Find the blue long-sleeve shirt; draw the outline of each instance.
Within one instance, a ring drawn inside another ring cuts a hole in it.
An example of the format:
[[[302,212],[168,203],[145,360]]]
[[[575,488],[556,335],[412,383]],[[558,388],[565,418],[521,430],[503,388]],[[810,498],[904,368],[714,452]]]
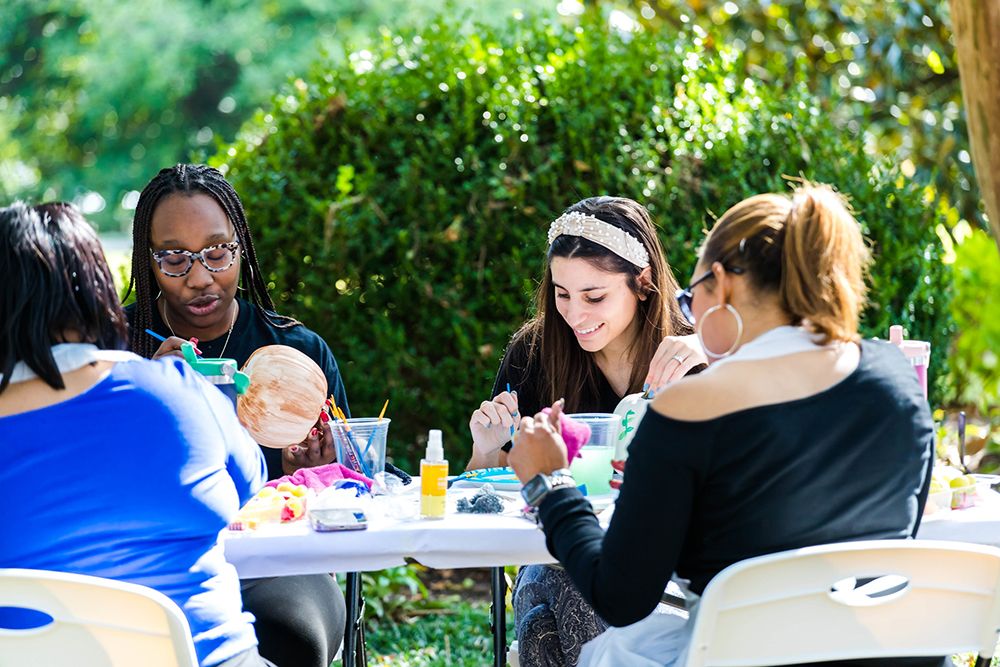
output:
[[[251,615],[243,612],[236,570],[226,562],[217,535],[266,480],[266,467],[259,448],[238,422],[231,402],[181,360],[172,358],[156,361],[138,360],[117,363],[106,378],[80,395],[54,405],[0,419],[0,444],[7,460],[0,470],[0,484],[10,501],[0,522],[0,566],[62,571],[99,576],[149,586],[167,595],[181,607],[189,622],[200,664],[212,666],[256,645]]]

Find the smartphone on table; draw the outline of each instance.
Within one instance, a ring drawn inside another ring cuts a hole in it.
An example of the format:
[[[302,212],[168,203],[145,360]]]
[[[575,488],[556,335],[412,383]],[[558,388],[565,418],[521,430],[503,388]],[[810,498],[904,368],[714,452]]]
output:
[[[322,532],[357,530],[367,529],[367,518],[362,510],[355,508],[344,508],[342,509],[325,509],[309,510],[309,516],[310,524],[315,531]]]

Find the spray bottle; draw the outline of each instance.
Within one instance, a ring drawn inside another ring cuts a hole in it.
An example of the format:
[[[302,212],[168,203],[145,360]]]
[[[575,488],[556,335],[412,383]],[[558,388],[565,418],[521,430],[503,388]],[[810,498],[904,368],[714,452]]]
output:
[[[930,356],[930,343],[925,341],[911,340],[905,340],[902,325],[892,325],[889,331],[889,341],[898,346],[912,365],[920,383],[925,399],[927,398],[927,379]]]
[[[421,517],[431,519],[441,519],[445,517],[448,468],[448,464],[444,457],[442,442],[442,431],[433,428],[429,433],[425,458],[421,462],[420,466],[421,488]]]

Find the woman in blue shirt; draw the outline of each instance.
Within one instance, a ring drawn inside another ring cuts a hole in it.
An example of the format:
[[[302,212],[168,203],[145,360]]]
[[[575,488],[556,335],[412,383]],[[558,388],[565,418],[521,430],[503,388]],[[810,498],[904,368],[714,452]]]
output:
[[[141,584],[158,590],[176,602],[187,616],[201,666],[266,665],[259,655],[251,617],[243,611],[237,574],[225,560],[217,535],[266,479],[266,466],[257,446],[238,422],[227,398],[179,360],[147,361],[125,351],[128,330],[97,235],[74,207],[62,203],[31,208],[17,204],[0,210],[0,332],[0,436],[6,461],[0,469],[0,489],[33,488],[20,511],[10,511],[0,525],[0,566],[73,572]]]

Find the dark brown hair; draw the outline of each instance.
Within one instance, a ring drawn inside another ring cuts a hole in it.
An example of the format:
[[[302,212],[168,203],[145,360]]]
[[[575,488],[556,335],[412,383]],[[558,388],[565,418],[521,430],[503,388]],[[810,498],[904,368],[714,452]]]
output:
[[[568,208],[565,212],[580,212],[622,229],[640,241],[649,255],[650,283],[644,286],[638,281],[642,269],[604,247],[583,237],[566,235],[558,236],[548,249],[545,272],[535,296],[536,314],[515,334],[514,339],[526,338],[529,350],[529,366],[540,372],[540,397],[544,403],[551,403],[561,397],[566,399],[566,413],[577,411],[584,397],[599,397],[599,370],[592,354],[582,349],[568,326],[557,311],[550,265],[553,257],[584,258],[602,271],[625,274],[632,292],[647,297],[638,303],[639,330],[629,349],[632,365],[628,393],[640,391],[651,360],[664,335],[689,335],[693,330],[681,313],[673,296],[678,288],[656,232],[656,227],[647,210],[634,200],[620,197],[600,196],[585,199]]]
[[[22,360],[43,380],[54,389],[64,389],[65,385],[51,351],[51,346],[65,342],[63,336],[70,331],[78,334],[81,342],[94,344],[103,349],[125,349],[127,327],[112,277],[96,232],[72,204],[50,203],[31,207],[19,202],[0,210],[0,308],[0,394],[8,386],[14,365]]]
[[[870,258],[868,247],[844,197],[827,185],[804,183],[789,196],[780,194],[764,194],[751,197],[737,204],[724,213],[706,238],[700,253],[701,262],[707,269],[715,260],[744,268],[755,289],[777,293],[781,307],[794,325],[804,324],[822,336],[822,342],[857,340],[859,316],[866,297],[865,274]]]

